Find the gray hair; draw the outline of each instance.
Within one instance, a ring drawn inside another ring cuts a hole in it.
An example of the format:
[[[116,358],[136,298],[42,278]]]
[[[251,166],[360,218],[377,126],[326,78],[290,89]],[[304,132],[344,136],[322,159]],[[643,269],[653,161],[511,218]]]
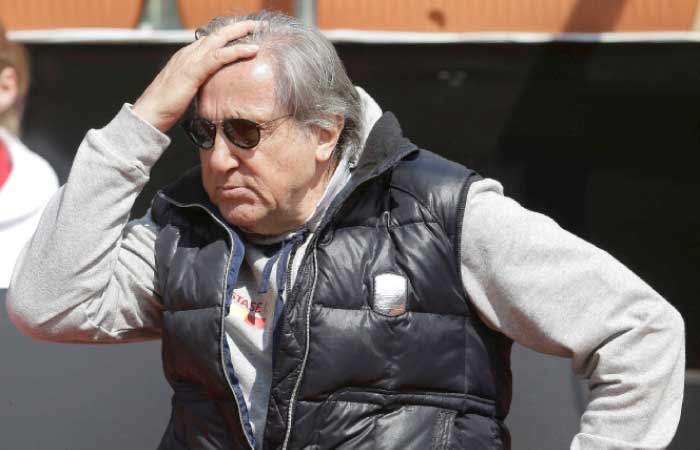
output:
[[[358,153],[362,144],[362,112],[361,101],[332,43],[317,30],[279,12],[262,11],[240,16],[222,16],[212,19],[207,25],[196,30],[197,39],[212,33],[225,26],[245,20],[252,20],[264,22],[263,26],[257,26],[254,32],[229,44],[246,43],[260,45],[260,51],[270,56],[276,70],[276,100],[279,108],[290,114],[305,129],[313,128],[330,129],[336,125],[336,115],[344,117],[344,125],[333,156],[336,162],[345,157],[352,158]]]

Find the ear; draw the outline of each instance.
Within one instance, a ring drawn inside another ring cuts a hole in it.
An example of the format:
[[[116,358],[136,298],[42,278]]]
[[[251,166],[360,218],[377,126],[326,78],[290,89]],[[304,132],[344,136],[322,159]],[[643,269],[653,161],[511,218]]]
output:
[[[14,67],[5,67],[0,73],[0,113],[5,112],[13,106],[17,100],[18,94],[18,90],[17,73]]]
[[[335,125],[330,128],[319,128],[317,131],[317,137],[316,160],[320,163],[324,163],[330,160],[344,126],[344,117],[340,115],[336,115],[334,118]]]

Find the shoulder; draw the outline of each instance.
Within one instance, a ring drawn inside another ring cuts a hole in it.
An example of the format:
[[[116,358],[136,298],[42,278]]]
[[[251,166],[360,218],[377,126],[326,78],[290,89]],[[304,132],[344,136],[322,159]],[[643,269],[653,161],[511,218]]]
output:
[[[472,184],[465,200],[464,211],[464,220],[465,228],[469,228],[473,236],[493,236],[497,241],[509,240],[514,238],[523,239],[528,236],[533,237],[541,236],[546,231],[562,231],[556,222],[546,215],[528,209],[512,198],[504,194],[504,188],[500,182],[486,177]]]
[[[478,173],[460,164],[442,157],[432,152],[422,149],[413,153],[403,160],[394,168],[391,179],[391,188],[402,192],[411,196],[434,214],[449,229],[454,229],[461,218],[459,212],[464,206],[471,185],[482,178]]]

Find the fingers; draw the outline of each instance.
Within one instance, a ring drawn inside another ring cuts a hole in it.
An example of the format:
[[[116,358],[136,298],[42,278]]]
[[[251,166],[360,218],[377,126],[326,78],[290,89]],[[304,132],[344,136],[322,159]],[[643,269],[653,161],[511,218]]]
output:
[[[200,87],[210,76],[223,67],[238,60],[254,57],[258,51],[258,45],[238,44],[227,46],[229,42],[237,40],[251,33],[264,22],[257,21],[243,21],[223,28],[177,51],[163,69],[134,104],[134,111],[143,119],[162,131],[167,131],[183,114]]]
[[[203,72],[205,78],[224,66],[238,60],[254,57],[258,50],[258,46],[251,44],[237,44],[226,46],[229,42],[238,40],[253,32],[263,22],[257,21],[242,21],[231,25],[223,27],[211,34],[201,39],[193,44],[200,44],[192,50],[197,54],[201,64],[200,68]]]
[[[197,88],[210,76],[225,66],[239,60],[255,57],[259,49],[258,45],[246,44],[237,44],[231,46],[214,48],[207,51],[198,58],[198,62],[190,70],[194,69],[193,74],[196,80]]]
[[[223,66],[231,63],[237,60],[248,58],[255,56],[259,48],[257,45],[245,44],[240,44],[232,46],[217,48],[212,51],[209,58],[210,70],[215,70]]]
[[[201,39],[201,45],[207,49],[222,47],[232,41],[234,41],[254,32],[257,26],[258,26],[263,22],[247,20],[235,23],[235,24],[223,27],[217,30],[211,34]]]

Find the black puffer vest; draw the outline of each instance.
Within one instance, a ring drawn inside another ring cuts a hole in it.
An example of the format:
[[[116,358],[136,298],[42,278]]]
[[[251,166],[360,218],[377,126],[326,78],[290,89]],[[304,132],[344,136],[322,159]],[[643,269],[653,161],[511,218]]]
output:
[[[417,148],[402,136],[397,120],[388,112],[375,125],[349,185],[338,195],[308,246],[294,286],[288,289],[286,306],[279,324],[273,377],[264,442],[256,445],[265,449],[444,449],[497,450],[510,448],[509,436],[503,422],[510,404],[511,383],[509,361],[511,341],[485,327],[476,315],[461,282],[459,254],[463,210],[469,185],[479,177],[464,167]],[[227,283],[234,282],[244,251],[241,239],[210,210],[197,168],[156,196],[152,208],[153,219],[162,227],[155,244],[158,284],[165,306],[163,321],[163,360],[166,377],[174,389],[172,416],[160,449],[246,449],[255,443],[247,419],[238,406],[242,402],[223,331],[223,319],[227,311],[225,296]],[[377,303],[388,295],[394,308],[386,311]]]

